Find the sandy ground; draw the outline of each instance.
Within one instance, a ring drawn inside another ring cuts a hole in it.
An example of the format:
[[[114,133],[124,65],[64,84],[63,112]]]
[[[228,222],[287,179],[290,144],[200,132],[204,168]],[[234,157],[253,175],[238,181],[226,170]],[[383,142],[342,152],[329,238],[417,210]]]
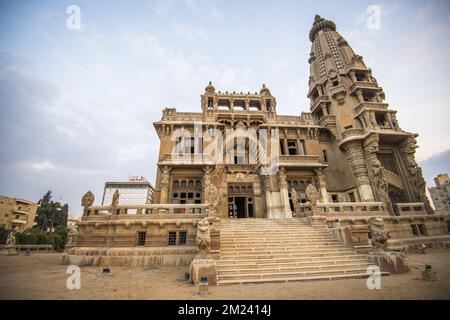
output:
[[[426,255],[409,255],[409,264],[412,271],[407,274],[382,277],[381,290],[367,290],[365,279],[310,281],[303,281],[284,283],[232,285],[209,288],[209,294],[205,297],[197,295],[198,289],[182,280],[186,268],[112,268],[113,276],[98,276],[100,269],[96,267],[81,267],[81,290],[68,290],[66,286],[67,277],[66,266],[59,264],[61,254],[51,253],[34,254],[30,256],[0,256],[0,299],[182,299],[186,300],[199,299],[335,299],[450,299],[450,250],[428,250]],[[420,271],[426,263],[432,265],[438,276],[438,281],[428,282],[421,280]]]

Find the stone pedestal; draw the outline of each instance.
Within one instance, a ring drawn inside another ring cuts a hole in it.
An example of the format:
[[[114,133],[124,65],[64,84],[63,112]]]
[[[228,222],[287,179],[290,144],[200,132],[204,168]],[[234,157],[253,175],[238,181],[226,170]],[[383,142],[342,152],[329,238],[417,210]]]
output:
[[[402,253],[396,252],[373,251],[369,253],[369,261],[379,266],[382,272],[388,272],[392,274],[401,274],[406,273],[410,271],[405,257]]]
[[[16,249],[16,246],[12,245],[6,245],[1,251],[1,255],[5,255],[9,256],[18,255],[18,253]]]
[[[207,277],[208,281],[208,285],[217,285],[217,276],[216,261],[211,258],[195,258],[192,262],[190,266],[190,278],[192,282],[196,285],[200,285],[202,277]]]

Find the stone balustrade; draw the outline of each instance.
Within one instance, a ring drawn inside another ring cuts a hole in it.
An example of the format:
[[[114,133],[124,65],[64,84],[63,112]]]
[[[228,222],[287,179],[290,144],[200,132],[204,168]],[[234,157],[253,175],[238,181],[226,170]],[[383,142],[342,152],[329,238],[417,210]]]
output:
[[[148,204],[144,205],[122,205],[114,206],[110,205],[106,206],[92,206],[84,210],[84,217],[94,216],[123,215],[131,216],[156,215],[159,217],[172,215],[176,217],[184,214],[202,216],[206,216],[210,205],[208,204]],[[135,211],[135,214],[129,214],[129,210]]]
[[[190,154],[188,153],[180,154],[169,153],[164,155],[160,163],[158,164],[162,165],[167,164],[167,165],[180,164],[206,164],[212,165],[216,164],[212,156],[208,154]]]
[[[315,165],[321,165],[320,157],[317,155],[279,155],[279,159],[280,165],[285,166],[296,166]]]
[[[424,203],[418,202],[420,203],[397,203],[396,205],[398,214],[401,216],[422,215],[427,215],[428,213],[425,207]]]
[[[382,202],[349,202],[345,203],[344,202],[340,203],[318,203],[314,209],[314,215],[333,216],[341,217],[346,216],[387,216],[388,212]]]
[[[16,250],[20,253],[21,252],[53,252],[53,246],[49,244],[50,245],[45,245],[23,244],[19,244],[14,246]],[[0,245],[0,250],[3,249],[7,248],[7,245]]]

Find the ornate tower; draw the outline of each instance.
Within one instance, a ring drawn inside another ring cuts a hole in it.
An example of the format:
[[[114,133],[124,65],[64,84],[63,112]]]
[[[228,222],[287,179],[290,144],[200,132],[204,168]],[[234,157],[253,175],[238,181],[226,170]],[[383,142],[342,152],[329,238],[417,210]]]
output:
[[[308,95],[311,102],[311,113],[321,126],[328,128],[336,141],[340,151],[344,152],[352,172],[355,187],[361,201],[383,201],[392,214],[396,213],[398,203],[424,203],[427,210],[432,210],[425,194],[425,183],[421,171],[414,158],[416,143],[415,139],[417,135],[403,131],[399,126],[396,117],[396,111],[390,109],[388,104],[384,102],[385,94],[373,76],[371,69],[366,67],[362,57],[355,53],[344,38],[337,32],[335,22],[316,16],[308,37],[312,43],[309,61],[310,65],[309,90]]]

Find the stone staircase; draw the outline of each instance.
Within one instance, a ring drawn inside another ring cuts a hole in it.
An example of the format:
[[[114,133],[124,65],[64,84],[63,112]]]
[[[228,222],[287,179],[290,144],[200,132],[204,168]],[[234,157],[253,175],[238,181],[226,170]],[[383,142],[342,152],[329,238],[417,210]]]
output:
[[[366,255],[357,254],[355,251],[340,244],[327,228],[308,225],[298,218],[281,220],[255,219],[232,219],[222,220],[220,234],[220,258],[217,262],[218,285],[241,283],[275,282],[305,280],[334,279],[343,278],[367,277],[367,269],[369,262]]]

